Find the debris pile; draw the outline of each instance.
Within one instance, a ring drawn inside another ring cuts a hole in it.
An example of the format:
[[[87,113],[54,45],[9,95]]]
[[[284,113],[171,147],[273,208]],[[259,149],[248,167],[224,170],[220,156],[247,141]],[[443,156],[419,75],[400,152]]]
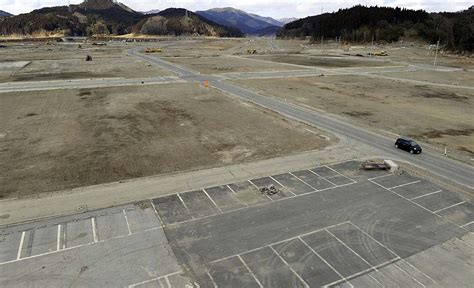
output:
[[[262,194],[273,195],[279,192],[280,192],[278,188],[277,188],[273,185],[269,185],[271,186],[265,187],[260,188],[260,191]]]
[[[147,53],[158,53],[162,52],[162,49],[160,48],[145,48],[144,52]]]
[[[390,166],[385,163],[379,163],[372,160],[368,160],[363,162],[362,162],[360,166],[360,169],[365,170],[389,170],[390,168]]]
[[[87,54],[85,62],[86,61],[92,61],[92,58],[89,54],[88,56]]]

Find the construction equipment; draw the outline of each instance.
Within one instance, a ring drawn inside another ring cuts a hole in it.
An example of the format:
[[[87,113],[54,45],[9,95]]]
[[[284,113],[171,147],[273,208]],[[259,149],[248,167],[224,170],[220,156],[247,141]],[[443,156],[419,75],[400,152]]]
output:
[[[371,56],[388,56],[388,53],[386,51],[380,50],[382,51],[369,52],[368,55]]]
[[[162,52],[162,49],[160,48],[145,48],[144,52],[147,53],[158,53]]]

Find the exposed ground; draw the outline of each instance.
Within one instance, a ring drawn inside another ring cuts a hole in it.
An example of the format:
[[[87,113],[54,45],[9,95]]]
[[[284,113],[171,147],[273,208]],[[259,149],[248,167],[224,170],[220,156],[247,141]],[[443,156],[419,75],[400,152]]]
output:
[[[269,95],[314,108],[321,109],[350,119],[354,122],[378,128],[402,135],[407,135],[440,146],[447,146],[450,151],[455,150],[470,157],[474,157],[474,125],[472,112],[474,105],[474,90],[444,88],[408,83],[402,83],[392,80],[351,75],[336,76],[293,78],[282,81],[278,79],[238,80],[237,83],[263,92]],[[405,77],[410,77],[409,73],[405,73]]]
[[[270,61],[280,63],[284,63],[307,66],[320,67],[336,68],[349,67],[373,67],[394,65],[391,62],[383,60],[378,59],[356,58],[350,58],[332,55],[332,57],[322,57],[319,55],[307,55],[309,54],[301,55],[297,54],[293,55],[281,54],[273,54],[271,55],[265,55],[249,56],[249,58]]]
[[[24,92],[0,94],[0,163],[1,197],[21,196],[40,192],[64,189],[164,173],[209,167],[267,158],[324,147],[329,144],[325,139],[306,130],[307,126],[286,120],[273,113],[230,98],[212,89],[207,89],[194,84],[171,84],[153,86]]]
[[[82,186],[144,176],[273,157],[322,147],[328,144],[321,137],[309,133],[305,127],[253,106],[239,102],[211,89],[197,88],[196,84],[174,84],[142,87],[60,90],[0,94],[0,125],[1,197],[7,197]],[[337,114],[354,122],[413,137],[430,143],[441,149],[445,146],[468,161],[474,157],[473,90],[454,86],[470,86],[473,80],[474,59],[468,57],[439,54],[438,65],[461,68],[456,72],[421,68],[433,65],[433,55],[424,44],[376,46],[373,51],[386,50],[390,56],[369,58],[366,54],[372,49],[368,46],[354,46],[325,43],[322,50],[319,44],[296,40],[275,40],[267,38],[229,39],[163,39],[149,43],[108,42],[102,46],[84,43],[6,43],[0,52],[0,83],[120,77],[127,78],[142,78],[163,76],[171,73],[138,58],[126,54],[131,48],[161,47],[160,57],[205,74],[219,74],[247,72],[293,71],[315,71],[316,77],[235,80],[237,83],[271,96]],[[433,87],[430,83],[455,85],[451,87]],[[247,49],[256,49],[257,55],[247,55]],[[93,61],[85,62],[86,55],[92,55]],[[404,79],[421,81],[423,83],[403,82]],[[333,75],[339,73],[352,73],[356,75]],[[390,73],[378,71],[392,69]]]
[[[295,67],[287,65],[282,65],[278,63],[256,61],[252,59],[239,58],[235,57],[201,57],[168,57],[163,59],[187,67],[204,74],[215,74],[237,72],[246,72],[269,71],[273,71],[294,70]]]
[[[126,78],[145,77],[154,77],[168,75],[172,74],[155,66],[150,65],[144,61],[126,55],[129,46],[125,45],[117,45],[111,44],[103,46],[95,46],[90,43],[72,43],[68,44],[52,43],[47,45],[41,44],[7,44],[7,48],[1,48],[0,59],[1,66],[0,73],[0,82],[31,81],[39,81],[68,79],[101,78],[122,77]],[[87,54],[91,56],[93,61],[85,61]]]

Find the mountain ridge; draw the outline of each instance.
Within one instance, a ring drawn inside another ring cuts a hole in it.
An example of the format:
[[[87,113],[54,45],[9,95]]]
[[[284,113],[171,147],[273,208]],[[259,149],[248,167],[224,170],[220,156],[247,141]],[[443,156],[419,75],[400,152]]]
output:
[[[151,18],[157,16],[165,18],[158,21],[151,21],[145,26],[149,28],[143,30],[164,35],[168,33],[172,35],[179,35],[187,33],[195,33],[210,36],[218,36],[239,37],[243,34],[237,29],[222,26],[189,11],[190,17],[185,19],[185,9],[176,9],[172,8],[161,11],[156,14],[145,15],[130,8],[122,3],[111,0],[87,0],[77,5],[61,6],[41,8],[24,14],[3,18],[0,24],[0,34],[5,35],[17,34],[22,35],[52,35],[79,36],[102,35],[122,35],[142,30],[142,26]],[[156,31],[156,25],[166,25]]]
[[[250,35],[258,35],[260,31],[264,30],[271,31],[276,31],[283,25],[276,20],[270,17],[265,17],[254,14],[249,13],[232,7],[225,7],[221,8],[215,8],[207,10],[201,11],[196,11],[196,13],[213,21],[224,26],[233,27],[240,30],[245,34]],[[279,23],[279,25],[271,24],[273,23]]]
[[[2,10],[0,10],[0,18],[5,17],[9,17],[14,15],[10,13]]]

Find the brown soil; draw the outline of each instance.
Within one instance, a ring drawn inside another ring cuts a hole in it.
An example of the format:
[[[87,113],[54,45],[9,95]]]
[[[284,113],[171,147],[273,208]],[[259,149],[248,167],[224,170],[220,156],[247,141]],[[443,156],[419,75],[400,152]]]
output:
[[[293,78],[283,80],[279,79],[238,80],[237,83],[269,95],[307,106],[320,109],[349,118],[354,122],[402,135],[407,135],[420,140],[428,142],[443,150],[446,145],[449,151],[457,153],[461,157],[466,157],[467,161],[472,158],[474,149],[474,124],[472,111],[474,106],[474,91],[467,89],[450,88],[420,85],[383,79],[360,76],[341,75],[337,76]],[[409,72],[404,76],[409,78]]]
[[[324,147],[330,143],[307,131],[305,125],[287,120],[273,113],[223,95],[219,92],[192,84],[168,84],[166,85],[70,90],[61,90],[9,93],[0,93],[0,176],[0,197],[12,197],[122,180],[139,177],[269,158]]]
[[[324,57],[308,55],[292,55],[283,54],[279,55],[270,55],[252,56],[251,58],[282,63],[294,64],[299,65],[309,66],[328,67],[332,68],[345,67],[371,67],[393,65],[393,64],[387,61],[376,61],[364,59],[346,59],[339,57]]]

